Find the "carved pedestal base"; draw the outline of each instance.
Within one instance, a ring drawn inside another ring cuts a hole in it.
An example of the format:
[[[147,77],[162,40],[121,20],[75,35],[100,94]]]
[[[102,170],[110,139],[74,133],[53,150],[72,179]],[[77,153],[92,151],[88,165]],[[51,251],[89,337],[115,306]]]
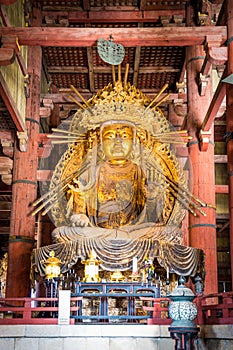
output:
[[[199,328],[197,327],[170,327],[169,330],[171,337],[171,338],[175,340],[175,350],[195,350],[194,341],[198,336]]]

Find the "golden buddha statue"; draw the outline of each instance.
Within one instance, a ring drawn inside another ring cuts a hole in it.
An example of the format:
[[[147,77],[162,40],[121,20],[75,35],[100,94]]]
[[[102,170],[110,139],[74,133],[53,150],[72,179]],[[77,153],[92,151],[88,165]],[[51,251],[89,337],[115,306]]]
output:
[[[155,190],[155,182],[147,181],[146,170],[144,172],[141,166],[134,161],[137,143],[137,132],[135,124],[131,122],[123,120],[110,120],[102,123],[99,129],[99,141],[97,149],[94,153],[98,153],[99,157],[96,162],[83,171],[81,175],[72,179],[68,184],[68,189],[66,193],[67,203],[67,210],[66,214],[69,218],[71,225],[60,226],[52,232],[53,237],[56,242],[63,242],[69,240],[75,240],[81,237],[98,237],[99,235],[108,239],[134,239],[140,237],[145,237],[148,229],[158,227],[152,230],[154,238],[161,239],[168,241],[180,242],[181,238],[181,232],[177,226],[173,225],[169,225],[168,235],[163,215],[164,205],[165,200],[163,191]],[[93,154],[92,149],[92,157],[97,158]],[[170,234],[173,229],[173,235]]]
[[[45,212],[50,211],[56,227],[52,233],[54,244],[50,246],[41,248],[38,252],[38,256],[46,256],[52,248],[63,262],[67,260],[67,265],[72,266],[78,258],[85,259],[93,249],[101,262],[101,268],[112,271],[118,269],[122,271],[132,268],[132,260],[136,255],[139,266],[143,261],[145,256],[156,256],[161,265],[174,271],[177,261],[180,273],[193,275],[200,252],[185,246],[187,261],[179,265],[179,257],[182,241],[181,223],[187,209],[194,213],[202,204],[189,192],[186,177],[170,146],[176,136],[161,110],[150,108],[151,102],[140,92],[128,84],[123,87],[122,82],[116,82],[114,88],[108,87],[87,102],[87,107],[77,112],[72,119],[68,134],[72,142],[56,166],[46,201],[51,203]],[[191,264],[196,258],[196,265]]]

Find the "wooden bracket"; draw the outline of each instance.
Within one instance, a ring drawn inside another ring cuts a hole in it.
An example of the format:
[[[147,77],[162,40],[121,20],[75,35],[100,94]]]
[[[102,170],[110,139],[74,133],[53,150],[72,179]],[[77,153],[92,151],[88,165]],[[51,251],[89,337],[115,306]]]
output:
[[[210,131],[205,131],[201,129],[199,133],[199,139],[200,151],[204,152],[207,151],[210,139],[211,133]]]
[[[2,150],[3,154],[11,158],[13,158],[14,152],[14,142],[11,140],[5,139],[1,139],[1,142]],[[4,133],[0,133],[0,138],[1,138],[1,134],[5,134]]]
[[[201,26],[205,26],[210,25],[211,20],[210,19],[209,15],[205,13],[202,13],[198,12],[198,24]]]
[[[210,75],[203,75],[201,72],[199,75],[199,92],[200,96],[204,96],[206,92],[206,89],[208,85],[208,83],[210,79]]]
[[[201,0],[197,2],[200,3],[196,6],[198,6],[197,20],[199,25],[202,26],[209,26],[211,25],[212,13],[211,6],[208,0]]]
[[[0,66],[2,66],[9,65],[13,63],[15,59],[15,54],[14,49],[10,48],[1,47],[0,50]]]
[[[47,134],[43,134],[41,132],[38,136],[38,158],[48,158],[50,155],[53,148],[52,142],[51,141],[47,136]]]
[[[27,147],[28,135],[26,131],[24,132],[17,132],[17,136],[19,141],[19,148],[21,152],[25,152],[27,151]]]
[[[184,82],[176,82],[176,87],[178,91],[178,93],[185,93],[185,90],[187,86],[186,87],[186,82],[182,81]]]
[[[20,51],[20,46],[18,42],[18,38],[14,36],[2,36],[1,40],[2,44],[2,46],[1,50],[4,49],[13,50],[14,54],[16,57],[21,70],[23,75],[26,76],[28,76],[28,74],[26,66]],[[13,61],[9,63],[10,65]]]
[[[174,99],[173,102],[173,107],[176,114],[181,117],[185,117],[187,114],[187,105],[185,101],[183,100],[185,99],[181,99],[177,98],[179,99]]]
[[[199,94],[204,97],[206,90],[210,77],[210,73],[212,65],[221,66],[225,64],[227,60],[228,51],[227,47],[219,47],[219,40],[220,39],[215,36],[208,35],[206,38],[205,49],[206,55],[199,76],[198,84],[199,86]]]
[[[12,181],[12,177],[13,161],[10,157],[2,156],[0,156],[0,175],[2,182],[8,185],[11,185]]]

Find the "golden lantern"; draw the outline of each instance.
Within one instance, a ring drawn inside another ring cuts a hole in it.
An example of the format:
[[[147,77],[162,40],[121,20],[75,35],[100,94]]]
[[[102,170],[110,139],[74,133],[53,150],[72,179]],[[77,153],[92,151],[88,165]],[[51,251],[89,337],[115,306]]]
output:
[[[85,260],[84,259],[81,263],[85,265],[85,272],[84,270],[85,276],[83,280],[85,282],[100,282],[99,271],[99,266],[101,263],[101,261],[96,259],[96,255],[94,251],[92,250],[90,254],[90,255],[89,259]]]
[[[120,270],[116,270],[116,271],[112,273],[110,277],[111,281],[120,282],[124,281],[125,277],[121,272]]]
[[[62,263],[59,259],[55,257],[55,252],[52,250],[49,255],[50,256],[45,262],[45,278],[48,279],[58,278],[60,275],[60,267]]]

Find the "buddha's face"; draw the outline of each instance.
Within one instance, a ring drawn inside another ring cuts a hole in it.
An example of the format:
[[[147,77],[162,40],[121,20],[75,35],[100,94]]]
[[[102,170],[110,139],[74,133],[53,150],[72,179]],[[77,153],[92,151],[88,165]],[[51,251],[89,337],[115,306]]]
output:
[[[132,126],[125,124],[117,124],[112,124],[107,126],[103,128],[102,133],[102,144],[104,153],[108,161],[115,163],[122,163],[126,162],[132,150],[134,137],[134,131]]]

